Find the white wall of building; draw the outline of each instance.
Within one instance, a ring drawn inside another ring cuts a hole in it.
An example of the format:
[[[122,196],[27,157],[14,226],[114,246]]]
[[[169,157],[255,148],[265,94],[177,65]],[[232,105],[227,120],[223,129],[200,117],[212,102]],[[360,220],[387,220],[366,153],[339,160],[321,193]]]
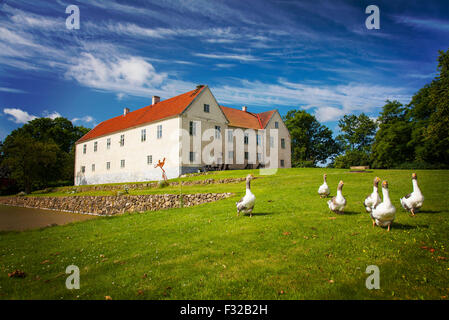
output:
[[[75,176],[75,185],[112,183],[119,182],[128,182],[160,180],[162,177],[160,168],[153,168],[159,159],[167,158],[164,167],[168,179],[174,178],[179,176],[179,155],[180,143],[179,139],[180,117],[171,118],[118,132],[80,143],[76,145]],[[157,127],[162,124],[162,138],[157,139]],[[146,140],[141,142],[141,130],[146,129]],[[124,146],[120,146],[120,136],[125,135]],[[147,164],[147,156],[152,156],[152,164]],[[111,145],[109,149],[107,147],[107,139],[111,138]],[[125,167],[121,168],[121,160],[125,160]],[[87,146],[86,154],[83,153],[84,144]],[[94,145],[97,141],[97,152],[94,151]],[[85,173],[80,172],[83,165],[85,168]],[[110,170],[107,169],[107,162],[110,162]],[[91,171],[93,163],[95,166],[95,171]]]

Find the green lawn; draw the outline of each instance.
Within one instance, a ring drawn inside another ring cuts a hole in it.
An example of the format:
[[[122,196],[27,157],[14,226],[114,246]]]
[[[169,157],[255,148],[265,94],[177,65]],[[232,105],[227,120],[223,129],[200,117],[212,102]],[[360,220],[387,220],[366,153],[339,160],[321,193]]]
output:
[[[235,192],[235,197],[195,207],[102,218],[32,231],[0,233],[0,299],[104,299],[106,295],[116,299],[449,299],[449,171],[417,171],[420,186],[426,198],[422,211],[413,218],[400,207],[399,198],[411,191],[411,171],[389,170],[377,170],[365,173],[350,173],[346,170],[328,169],[285,169],[272,176],[265,176],[252,182],[252,189],[257,198],[253,217],[236,215],[235,202],[245,193],[244,183],[183,186],[183,193],[210,192]],[[389,181],[390,194],[397,209],[396,220],[390,233],[380,227],[373,228],[368,214],[364,212],[362,201],[372,190],[372,180],[376,175]],[[324,172],[328,173],[328,182],[334,195],[339,180],[345,180],[343,191],[348,203],[345,215],[337,215],[329,212],[326,199],[320,199],[317,193]],[[67,290],[65,268],[73,263],[81,269],[81,290]],[[377,265],[380,269],[380,290],[368,290],[365,286],[367,265]],[[249,172],[259,176],[259,170],[216,173],[213,178],[244,177]],[[130,193],[179,193],[179,187],[134,191]],[[28,274],[25,278],[9,278],[8,273],[20,268]],[[205,175],[197,179],[211,178]]]

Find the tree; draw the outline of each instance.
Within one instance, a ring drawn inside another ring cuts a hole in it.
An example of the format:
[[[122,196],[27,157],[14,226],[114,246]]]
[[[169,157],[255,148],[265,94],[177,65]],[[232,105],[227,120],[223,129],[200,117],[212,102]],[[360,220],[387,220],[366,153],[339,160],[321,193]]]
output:
[[[413,96],[411,102],[407,106],[408,110],[406,116],[407,120],[410,122],[411,130],[409,146],[413,147],[413,163],[422,167],[447,167],[449,164],[449,62],[449,49],[447,52],[441,51],[438,60],[438,75],[431,83],[426,85]]]
[[[49,184],[49,183],[63,180],[68,181],[73,181],[74,143],[90,130],[81,126],[75,126],[67,119],[60,117],[55,119],[43,118],[38,118],[31,121],[19,128],[14,130],[7,136],[1,149],[2,153],[2,165],[7,167],[12,178],[17,182],[19,186],[26,189],[26,192],[30,192],[34,187],[41,187]]]
[[[358,150],[360,151],[369,152],[374,139],[375,132],[377,127],[375,122],[363,113],[358,116],[354,115],[346,115],[338,121],[338,125],[342,133],[337,136],[337,140],[341,145],[342,149],[346,151]]]
[[[62,163],[57,163],[61,156],[61,151],[57,145],[53,142],[40,142],[27,135],[20,135],[12,139],[6,139],[3,149],[5,153],[4,163],[11,171],[11,177],[22,187],[24,187],[26,192],[30,193],[35,184],[45,184],[56,178],[61,169]]]
[[[319,163],[325,163],[328,158],[333,158],[339,151],[338,146],[332,136],[332,131],[328,128],[317,121],[315,117],[304,110],[290,110],[284,118],[284,122],[289,130],[291,136],[292,156],[292,163],[294,167],[315,166]]]
[[[344,153],[335,158],[334,166],[337,168],[348,168],[354,165],[370,165],[370,152],[377,126],[375,122],[363,113],[358,116],[354,115],[346,115],[338,121],[338,125],[342,133],[338,135],[336,139]]]
[[[389,168],[396,167],[403,163],[413,161],[414,155],[414,151],[412,145],[410,144],[412,127],[407,117],[408,110],[400,102],[387,100],[377,121],[379,125],[379,129],[376,134],[372,150],[372,156],[373,166],[377,168]]]

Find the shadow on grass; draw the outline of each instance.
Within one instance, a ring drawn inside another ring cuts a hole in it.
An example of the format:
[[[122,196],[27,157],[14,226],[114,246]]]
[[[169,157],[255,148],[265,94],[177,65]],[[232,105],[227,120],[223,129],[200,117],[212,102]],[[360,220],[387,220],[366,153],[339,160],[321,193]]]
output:
[[[426,229],[430,226],[426,225],[412,225],[397,223],[393,222],[392,227],[393,228],[397,229],[406,230],[416,229],[419,228],[417,227]]]
[[[253,212],[252,214],[253,218],[255,216],[263,216],[275,214],[271,212],[272,213],[264,212]],[[249,217],[249,214],[244,214],[245,218],[246,216]]]
[[[436,214],[441,213],[441,211],[427,210],[422,210],[424,211],[419,211],[415,213],[417,214]]]
[[[341,215],[357,215],[362,213],[358,211],[356,211],[358,212],[354,211],[344,211],[344,213],[342,214],[338,214]]]

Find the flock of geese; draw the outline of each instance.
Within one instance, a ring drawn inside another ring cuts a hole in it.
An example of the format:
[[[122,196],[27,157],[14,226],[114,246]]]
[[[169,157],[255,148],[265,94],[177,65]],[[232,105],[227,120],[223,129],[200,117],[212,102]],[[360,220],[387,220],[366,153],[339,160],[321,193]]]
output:
[[[378,185],[381,180],[378,176],[373,180],[373,190],[371,194],[366,197],[363,203],[366,210],[370,215],[374,226],[387,227],[389,232],[396,215],[396,208],[392,203],[389,194],[387,181],[382,181],[382,200],[378,191]],[[414,216],[422,206],[424,201],[424,197],[418,185],[417,177],[416,173],[412,173],[412,181],[413,191],[399,200],[403,208]],[[250,188],[250,183],[254,176],[250,173],[246,178],[246,191],[245,195],[240,201],[236,202],[237,212],[237,216],[241,213],[251,215],[255,204],[255,197]],[[337,188],[337,194],[327,202],[328,206],[331,211],[339,214],[343,214],[347,203],[342,191],[344,183],[340,181]],[[318,192],[321,198],[326,198],[330,195],[330,190],[326,180],[327,176],[325,173],[323,176],[323,184],[319,187]]]

